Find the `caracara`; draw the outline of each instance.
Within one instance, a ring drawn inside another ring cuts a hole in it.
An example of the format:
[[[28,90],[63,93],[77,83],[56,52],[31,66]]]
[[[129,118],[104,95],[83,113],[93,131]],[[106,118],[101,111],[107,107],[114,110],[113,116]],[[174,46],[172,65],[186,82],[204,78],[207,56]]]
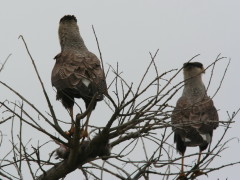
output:
[[[95,107],[98,101],[103,100],[103,95],[107,93],[107,88],[106,81],[103,69],[101,67],[100,62],[96,55],[90,52],[85,45],[83,40],[80,35],[79,28],[77,24],[77,20],[75,16],[71,15],[67,15],[61,18],[58,31],[61,48],[61,52],[55,57],[56,61],[55,65],[52,71],[52,78],[51,76],[52,85],[57,89],[57,93],[56,98],[61,101],[64,107],[69,111],[72,121],[72,125],[70,131],[72,131],[74,122],[73,118],[73,114],[74,98],[82,98],[87,109],[91,101],[94,96],[96,97],[93,102],[92,108],[90,112],[87,117],[85,125],[87,131],[88,122],[91,112]]]
[[[176,148],[178,152],[182,155],[182,164],[181,168],[180,177],[185,176],[184,171],[184,154],[187,146],[193,147],[198,145],[200,150],[197,163],[200,163],[201,154],[208,146],[212,139],[213,134],[213,130],[217,128],[219,123],[218,114],[216,109],[211,98],[207,94],[206,89],[202,80],[202,74],[204,73],[204,69],[202,64],[198,62],[190,62],[183,65],[184,83],[184,87],[182,95],[178,100],[175,108],[172,114],[172,120],[171,118],[174,134],[174,141],[176,144]]]

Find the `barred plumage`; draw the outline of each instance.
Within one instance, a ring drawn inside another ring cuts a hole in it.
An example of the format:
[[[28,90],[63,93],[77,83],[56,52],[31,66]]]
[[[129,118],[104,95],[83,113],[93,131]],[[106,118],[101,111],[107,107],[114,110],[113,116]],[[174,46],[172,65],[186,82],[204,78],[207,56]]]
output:
[[[57,90],[57,99],[62,101],[63,106],[69,110],[73,120],[73,114],[74,98],[82,98],[84,101],[87,109],[92,99],[95,94],[98,94],[93,104],[92,111],[95,107],[97,102],[103,100],[103,95],[107,93],[107,87],[104,73],[99,60],[96,55],[92,53],[87,49],[81,36],[79,30],[75,16],[67,15],[60,20],[59,29],[59,37],[61,48],[61,52],[55,57],[56,61],[55,65],[52,71],[52,76],[51,78],[52,84]]]
[[[184,77],[184,87],[182,96],[180,97],[172,114],[172,120],[171,118],[174,134],[174,141],[176,144],[176,148],[178,152],[182,155],[182,164],[181,175],[184,175],[183,170],[183,157],[187,146],[199,146],[200,150],[198,161],[200,161],[201,152],[206,149],[208,145],[212,140],[213,130],[217,128],[219,123],[218,114],[216,109],[211,98],[207,96],[206,89],[202,81],[202,73],[204,73],[204,69],[202,64],[198,62],[194,62],[190,63],[185,63],[183,67]]]

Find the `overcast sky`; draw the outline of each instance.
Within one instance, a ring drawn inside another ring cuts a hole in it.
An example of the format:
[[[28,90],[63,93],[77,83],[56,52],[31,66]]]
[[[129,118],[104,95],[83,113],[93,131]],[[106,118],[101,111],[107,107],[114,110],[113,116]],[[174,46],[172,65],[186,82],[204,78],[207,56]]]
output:
[[[228,59],[217,64],[213,83],[209,90],[209,94],[213,95],[216,90],[227,63],[231,57],[231,63],[223,84],[219,92],[214,98],[215,105],[219,111],[220,120],[227,120],[227,110],[231,113],[240,107],[239,98],[240,87],[239,83],[240,51],[240,27],[239,23],[240,11],[240,0],[234,0],[144,0],[119,1],[109,0],[89,0],[61,1],[57,0],[47,1],[23,1],[2,1],[0,7],[0,62],[2,63],[11,52],[12,54],[4,70],[0,76],[0,80],[7,83],[27,97],[43,111],[47,110],[46,103],[23,44],[17,37],[23,35],[36,62],[50,97],[56,107],[64,111],[59,102],[55,102],[55,93],[51,85],[50,77],[52,68],[55,62],[53,58],[60,50],[57,31],[60,18],[67,14],[76,15],[83,39],[88,49],[99,56],[95,39],[91,26],[94,25],[100,44],[105,64],[115,65],[119,61],[120,68],[129,82],[137,82],[150,59],[149,52],[155,53],[158,48],[157,62],[161,72],[175,68],[180,68],[182,64],[197,54],[201,54],[194,60],[201,62],[206,66],[213,62],[220,53]],[[239,160],[240,145],[237,140],[233,140],[226,151],[212,164],[220,164]],[[234,179],[238,177],[239,166],[224,168],[219,172],[209,173],[209,179]],[[239,115],[227,138],[239,137]],[[0,86],[1,100],[8,98],[14,100],[14,96]],[[207,71],[204,80],[207,84],[211,71]],[[214,139],[223,131],[219,128],[214,135]],[[101,110],[96,109],[95,116],[101,115]],[[63,117],[67,117],[67,113],[63,111]],[[1,148],[0,153],[5,153]],[[0,127],[3,132],[8,133]],[[77,179],[75,176],[70,179]],[[178,76],[180,81],[182,76]],[[95,122],[104,125],[104,123]],[[198,179],[207,179],[203,177]]]

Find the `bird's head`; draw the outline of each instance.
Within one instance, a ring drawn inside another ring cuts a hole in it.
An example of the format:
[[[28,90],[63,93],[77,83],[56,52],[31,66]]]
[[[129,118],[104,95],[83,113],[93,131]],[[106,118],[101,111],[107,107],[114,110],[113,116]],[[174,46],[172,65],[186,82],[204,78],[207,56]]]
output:
[[[79,49],[88,51],[81,36],[80,35],[79,27],[78,26],[76,17],[73,15],[65,15],[60,19],[58,33],[61,47],[61,51],[68,50],[74,50],[78,51]]]
[[[63,16],[60,20],[59,25],[59,33],[64,36],[66,35],[66,31],[67,32],[70,34],[71,34],[77,31],[77,32],[79,31],[77,23],[77,20],[75,16],[73,15],[67,15]]]
[[[60,19],[60,23],[68,23],[75,22],[76,24],[77,20],[76,17],[73,15],[66,15]]]
[[[186,62],[188,63],[184,63],[183,66],[183,71],[185,79],[188,78],[194,77],[203,74],[201,73],[205,73],[205,71],[202,63],[198,62]]]

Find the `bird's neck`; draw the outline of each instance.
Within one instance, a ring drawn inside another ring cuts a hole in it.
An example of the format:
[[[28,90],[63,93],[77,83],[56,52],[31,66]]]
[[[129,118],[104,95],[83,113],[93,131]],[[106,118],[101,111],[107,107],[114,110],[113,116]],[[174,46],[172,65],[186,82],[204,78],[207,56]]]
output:
[[[196,99],[203,98],[206,94],[206,89],[202,80],[201,75],[198,76],[190,78],[185,78],[183,93],[183,96],[190,97],[194,98],[192,99]]]
[[[71,50],[80,51],[88,51],[82,38],[80,35],[78,26],[76,25],[68,25],[70,26],[66,27],[63,26],[59,28],[59,38],[61,47],[61,51]]]

